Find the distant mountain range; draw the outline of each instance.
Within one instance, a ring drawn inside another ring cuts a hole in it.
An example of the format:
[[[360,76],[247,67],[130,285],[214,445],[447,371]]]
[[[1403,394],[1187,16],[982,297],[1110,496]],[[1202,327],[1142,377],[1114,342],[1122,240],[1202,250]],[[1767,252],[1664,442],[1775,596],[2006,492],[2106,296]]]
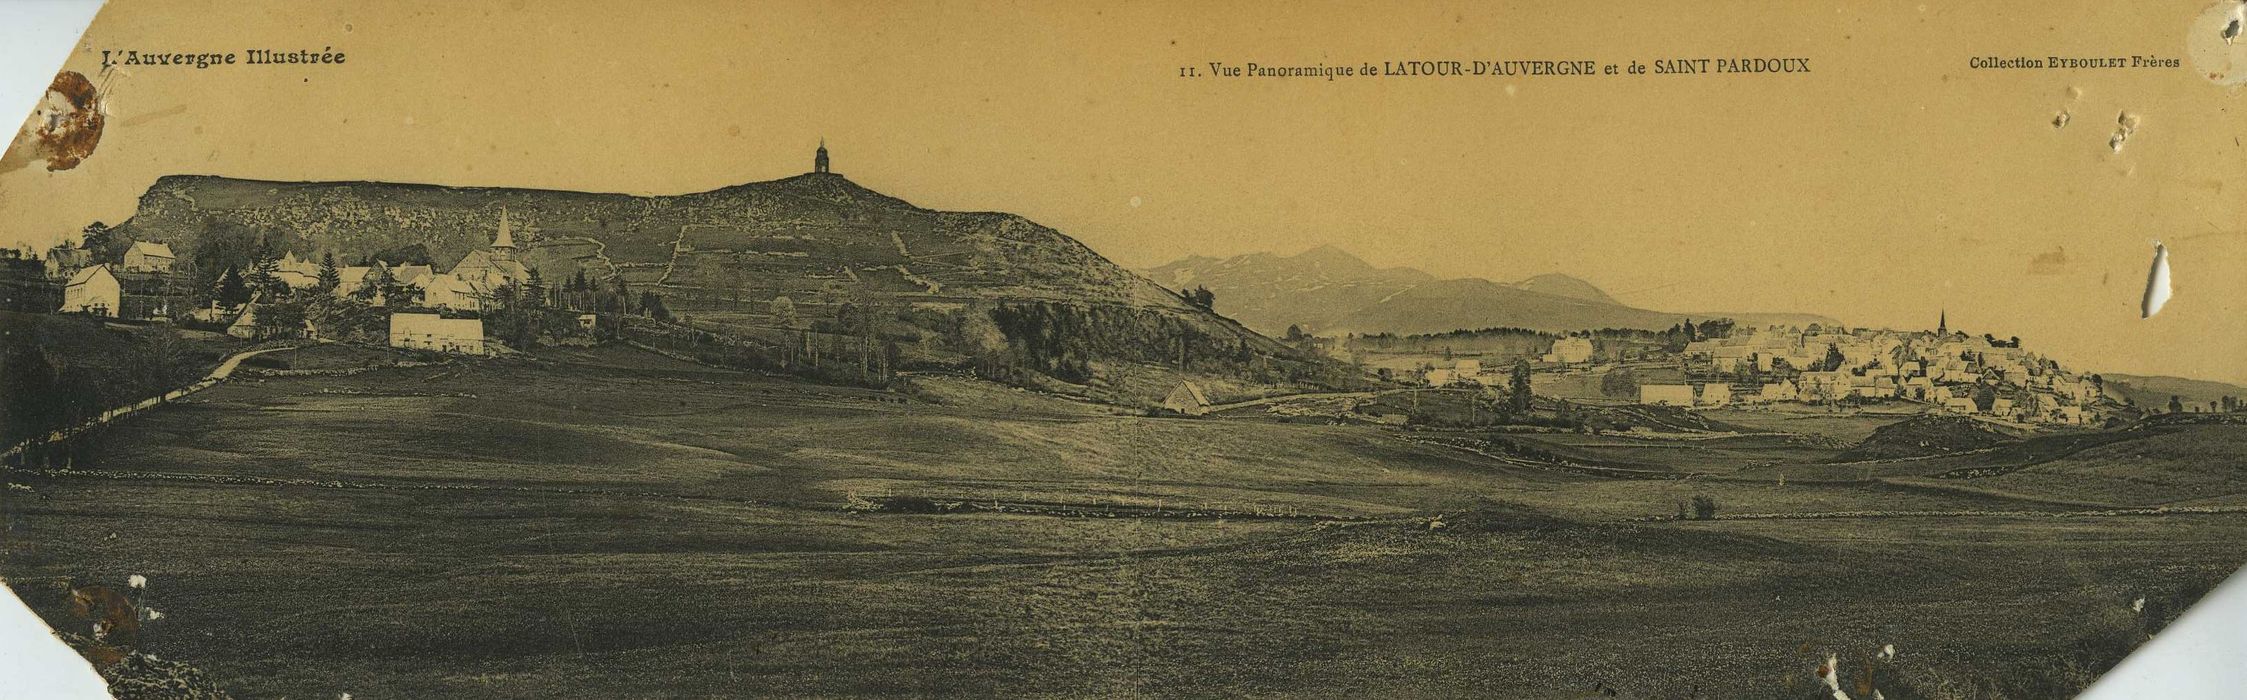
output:
[[[1494,327],[1515,327],[1554,332],[1599,328],[1664,329],[1688,319],[1730,318],[1746,324],[1836,324],[1836,319],[1812,314],[1745,312],[1673,312],[1642,309],[1625,305],[1587,281],[1561,274],[1545,274],[1510,283],[1477,278],[1443,279],[1413,268],[1377,268],[1329,244],[1292,256],[1258,253],[1225,258],[1190,257],[1145,271],[1150,278],[1177,291],[1204,286],[1215,294],[1215,310],[1267,335],[1281,335],[1290,324],[1318,334],[1367,333],[1419,334]]]

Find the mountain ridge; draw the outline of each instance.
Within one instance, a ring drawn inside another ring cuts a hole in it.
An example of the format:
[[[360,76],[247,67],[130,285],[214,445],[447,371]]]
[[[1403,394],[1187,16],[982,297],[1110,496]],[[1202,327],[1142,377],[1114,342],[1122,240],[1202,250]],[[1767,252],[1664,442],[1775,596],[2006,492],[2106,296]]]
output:
[[[1835,319],[1813,314],[1746,312],[1670,312],[1641,309],[1623,304],[1592,283],[1563,273],[1545,273],[1511,283],[1478,278],[1444,278],[1410,267],[1378,268],[1328,243],[1289,257],[1263,251],[1224,258],[1191,256],[1143,271],[1149,277],[1176,290],[1207,286],[1216,296],[1215,309],[1260,332],[1275,336],[1294,324],[1319,334],[1372,333],[1420,334],[1493,327],[1516,327],[1556,332],[1606,327],[1664,329],[1688,319],[1726,317],[1746,323],[1835,324]]]

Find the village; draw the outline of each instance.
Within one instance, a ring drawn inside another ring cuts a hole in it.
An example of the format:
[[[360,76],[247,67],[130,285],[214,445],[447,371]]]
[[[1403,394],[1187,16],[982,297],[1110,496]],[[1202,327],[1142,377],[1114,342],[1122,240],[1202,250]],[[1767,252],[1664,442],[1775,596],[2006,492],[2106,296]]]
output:
[[[20,251],[8,251],[9,265],[1,269],[17,310],[59,312],[141,323],[169,323],[213,329],[242,340],[363,340],[405,349],[475,356],[500,354],[505,348],[492,321],[513,311],[541,317],[579,307],[590,309],[616,296],[579,276],[550,288],[536,271],[517,260],[515,234],[507,212],[502,207],[490,246],[470,252],[442,272],[434,265],[368,259],[357,265],[338,265],[333,253],[319,253],[317,261],[286,250],[277,257],[261,256],[244,267],[221,269],[204,284],[168,243],[151,241],[107,242],[96,225],[83,240],[52,246],[41,260]],[[533,333],[588,336],[597,328],[596,313],[574,312],[572,322],[551,323],[542,318],[519,319]],[[105,249],[122,248],[114,260],[101,259]]]
[[[1601,376],[1610,389],[1623,377],[1623,392],[1606,398],[1643,404],[1695,408],[1784,404],[1854,406],[1885,402],[1918,404],[1935,411],[2021,425],[2098,426],[2130,406],[2107,395],[2100,375],[2071,371],[2049,357],[2024,349],[2019,339],[1976,336],[1949,328],[1946,313],[1930,331],[1810,326],[1726,327],[1714,337],[1695,337],[1671,352],[1603,351],[1608,339],[1575,333],[1551,340],[1550,349],[1529,361],[1538,372]],[[1491,368],[1481,357],[1424,363],[1419,376],[1428,386],[1497,386],[1507,381],[1504,366]]]
[[[196,284],[166,242],[133,241],[111,246],[91,228],[85,240],[53,246],[41,260],[22,251],[7,250],[0,271],[15,306],[52,304],[43,310],[139,322],[170,322],[215,328],[240,339],[364,340],[404,349],[476,356],[501,354],[511,338],[526,346],[539,334],[591,337],[600,329],[598,310],[620,310],[623,293],[577,277],[550,288],[537,270],[518,260],[515,227],[502,207],[489,246],[468,253],[440,272],[437,265],[364,260],[358,265],[338,265],[332,252],[300,258],[294,250],[219,272],[209,284]],[[1945,314],[1931,331],[1779,325],[1741,328],[1720,320],[1684,324],[1665,335],[1683,345],[1588,331],[1558,335],[1534,352],[1417,362],[1415,380],[1431,387],[1504,386],[1517,359],[1541,374],[1594,375],[1609,383],[1607,400],[1693,408],[1790,404],[1846,407],[1891,401],[2016,425],[2099,426],[2129,406],[2107,395],[2099,375],[2068,370],[2048,357],[2024,349],[2019,340],[1950,330]],[[1187,382],[1177,386],[1162,406],[1175,414],[1201,415],[1210,402]],[[1305,338],[1330,354],[1362,361],[1333,339]],[[122,250],[114,260],[97,259],[105,248]],[[1619,396],[1614,391],[1618,378],[1629,384]],[[1406,380],[1383,367],[1382,376]]]

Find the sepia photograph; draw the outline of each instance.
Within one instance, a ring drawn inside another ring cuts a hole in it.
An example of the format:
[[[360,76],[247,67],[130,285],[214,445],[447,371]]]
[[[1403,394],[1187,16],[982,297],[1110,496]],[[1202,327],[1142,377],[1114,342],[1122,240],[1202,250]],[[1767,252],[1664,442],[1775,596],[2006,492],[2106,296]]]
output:
[[[0,616],[14,670],[53,678],[0,697],[229,698],[1555,698],[1900,700],[2237,696],[2239,643],[2192,657],[2198,633],[2235,634],[2247,612],[2197,610],[2247,559],[2247,5],[2235,0],[1953,4],[1881,2],[1016,2],[1011,0],[546,2],[108,0],[66,51],[4,68],[39,76],[0,164]]]

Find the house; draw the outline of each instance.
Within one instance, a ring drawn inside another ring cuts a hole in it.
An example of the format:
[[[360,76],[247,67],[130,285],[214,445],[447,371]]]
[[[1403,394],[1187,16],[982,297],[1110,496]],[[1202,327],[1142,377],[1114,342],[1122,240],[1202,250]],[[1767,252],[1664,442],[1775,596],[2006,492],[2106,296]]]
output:
[[[233,323],[229,324],[225,332],[229,335],[237,338],[250,339],[257,339],[260,334],[255,322],[255,315],[260,304],[254,300],[242,305]]]
[[[1639,388],[1639,403],[1649,405],[1691,406],[1695,404],[1696,396],[1694,388],[1691,384],[1641,384]]]
[[[379,280],[379,275],[375,273],[376,268],[372,266],[348,266],[338,268],[339,284],[334,291],[337,296],[350,296],[355,294],[371,281]]]
[[[167,244],[143,241],[135,241],[122,256],[122,265],[124,270],[132,272],[153,272],[166,273],[170,272],[176,257]]]
[[[1849,394],[1851,390],[1851,374],[1843,371],[1820,371],[1818,372],[1802,372],[1798,378],[1798,390],[1803,401],[1836,400]]]
[[[1732,404],[1732,393],[1730,384],[1720,383],[1709,383],[1701,386],[1700,395],[1694,404],[1705,406],[1720,406]]]
[[[490,354],[484,339],[482,320],[473,318],[444,318],[436,314],[422,313],[395,313],[390,316],[389,345],[394,347],[473,355]]]
[[[1799,395],[1795,382],[1772,382],[1763,384],[1760,388],[1758,395],[1759,400],[1768,402],[1789,401],[1795,401],[1799,399]]]
[[[422,304],[429,307],[462,311],[476,311],[481,310],[488,291],[478,282],[447,273],[422,275],[413,285],[422,290]]]
[[[91,250],[67,245],[57,245],[47,250],[45,267],[47,275],[52,279],[63,280],[71,277],[91,264]]]
[[[1576,364],[1590,361],[1594,355],[1595,348],[1592,339],[1584,337],[1567,337],[1555,341],[1550,351],[1542,358],[1547,362],[1566,364]]]
[[[584,313],[577,316],[577,322],[581,329],[587,332],[592,332],[596,329],[597,321],[597,315],[592,313]]]
[[[401,265],[391,268],[391,272],[394,283],[402,285],[416,285],[423,278],[433,273],[433,268],[428,265]]]
[[[81,269],[66,282],[63,292],[63,301],[60,311],[74,313],[86,313],[99,316],[117,317],[123,305],[123,286],[108,264],[101,264]]]
[[[315,287],[319,282],[320,264],[298,258],[290,251],[276,264],[275,277],[292,289],[303,289]]]
[[[1164,401],[1163,406],[1166,410],[1189,416],[1200,416],[1209,413],[1211,405],[1203,391],[1197,384],[1189,381],[1183,381],[1172,390]]]
[[[449,274],[462,279],[473,281],[487,288],[498,288],[513,284],[526,284],[529,278],[527,268],[518,262],[500,257],[492,251],[480,250],[470,252],[453,269]]]

